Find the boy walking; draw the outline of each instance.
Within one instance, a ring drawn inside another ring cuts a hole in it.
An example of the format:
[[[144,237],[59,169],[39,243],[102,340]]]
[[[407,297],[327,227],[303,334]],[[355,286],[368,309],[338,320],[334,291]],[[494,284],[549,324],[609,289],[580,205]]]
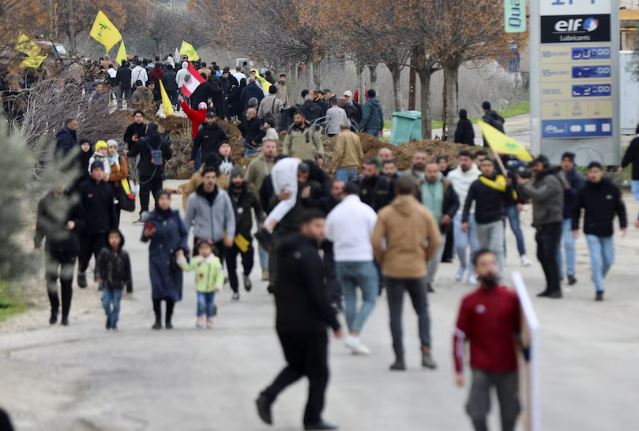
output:
[[[128,253],[123,250],[124,238],[121,232],[115,228],[109,231],[107,236],[108,246],[101,251],[97,260],[95,278],[100,290],[103,290],[102,303],[107,317],[106,324],[106,330],[117,330],[117,325],[119,318],[122,290],[126,287],[127,293],[132,293],[132,280],[130,259]]]

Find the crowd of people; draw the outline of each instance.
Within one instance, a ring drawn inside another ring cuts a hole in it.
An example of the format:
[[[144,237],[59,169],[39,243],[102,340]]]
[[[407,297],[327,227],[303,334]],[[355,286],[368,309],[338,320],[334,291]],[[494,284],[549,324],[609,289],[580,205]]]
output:
[[[56,157],[75,159],[79,177],[69,188],[56,187],[39,202],[35,247],[46,238],[46,283],[51,306],[50,324],[57,323],[59,315],[58,279],[61,293],[61,323],[68,326],[76,259],[78,288],[87,288],[90,260],[95,259],[94,280],[102,294],[107,330],[117,330],[122,295],[133,292],[131,264],[120,227],[120,211],[136,211],[134,185],[138,186],[141,240],[149,245],[149,270],[155,330],[172,329],[175,305],[183,298],[183,272],[194,271],[197,294],[196,327],[212,328],[217,309],[215,296],[228,282],[234,302],[240,300],[240,284],[251,293],[254,256],[258,254],[262,278],[275,298],[276,327],[287,365],[255,402],[262,421],[272,424],[271,407],[280,392],[303,376],[309,379],[309,396],[304,418],[305,430],[336,429],[321,417],[329,374],[327,328],[331,329],[356,356],[372,353],[364,342],[365,325],[384,289],[387,297],[394,360],[389,369],[406,371],[402,324],[404,296],[407,292],[418,320],[421,365],[429,370],[438,368],[432,354],[429,295],[436,291],[438,266],[456,254],[460,263],[455,280],[479,287],[463,300],[454,337],[454,358],[458,385],[463,386],[464,342],[470,343],[473,380],[467,409],[476,430],[486,430],[489,389],[494,386],[500,397],[503,430],[513,430],[519,413],[516,352],[520,320],[517,296],[499,283],[506,262],[506,219],[514,235],[522,266],[530,266],[519,214],[531,202],[537,253],[547,283],[538,297],[562,298],[562,279],[570,285],[576,284],[575,243],[583,216],[597,301],[604,300],[604,280],[614,263],[613,220],[618,217],[622,235],[628,223],[620,189],[605,177],[605,168],[598,162],[589,163],[585,179],[576,170],[574,153],[564,153],[557,167],[541,154],[526,169],[505,156],[497,160],[485,150],[459,151],[454,168],[447,155],[431,159],[425,152],[416,151],[409,170],[399,173],[391,150],[383,147],[376,157],[365,159],[357,129],[376,136],[383,131],[383,112],[374,90],[368,90],[368,101],[360,108],[347,90],[339,101],[330,90],[304,92],[299,106],[291,105],[283,73],[275,83],[271,72],[263,77],[254,69],[239,67],[235,70],[199,63],[199,72],[212,93],[193,94],[187,102],[177,91],[189,78],[187,61],[177,73],[157,59],[152,68],[135,59],[131,70],[125,62],[113,75],[110,63],[104,64],[119,101],[130,99],[133,81],[154,92],[149,84],[160,81],[192,122],[192,178],[181,186],[184,214],[171,206],[171,193],[163,188],[165,163],[173,156],[171,138],[139,109],[124,133],[121,146],[116,140],[92,142],[78,138],[79,122],[69,118],[57,135]],[[244,137],[245,156],[253,156],[248,166],[240,166],[232,159],[228,137],[218,122],[238,117]],[[332,166],[324,165],[324,141],[315,121],[326,117],[322,127],[333,141]],[[634,140],[623,162],[639,173],[638,140]],[[475,140],[465,110],[458,129],[461,142]],[[484,102],[486,121],[502,128],[504,120]],[[477,316],[478,304],[492,312]],[[346,326],[343,330],[338,315],[344,310]],[[282,128],[284,116],[292,118],[290,126]],[[243,268],[238,278],[238,257]],[[151,193],[156,205],[150,210]]]

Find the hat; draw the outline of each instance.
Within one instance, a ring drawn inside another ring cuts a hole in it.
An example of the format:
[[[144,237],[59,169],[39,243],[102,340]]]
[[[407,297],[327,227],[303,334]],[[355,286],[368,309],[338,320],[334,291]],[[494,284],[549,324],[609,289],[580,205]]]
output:
[[[200,102],[198,105],[198,109],[200,110],[204,110],[208,109],[208,104],[207,106],[206,102]]]
[[[96,142],[95,146],[95,150],[97,151],[108,148],[108,144],[104,140],[100,140]]]
[[[109,148],[114,147],[118,148],[117,147],[119,146],[118,142],[114,139],[111,139],[107,141],[107,144]]]
[[[206,114],[207,119],[208,118],[212,118],[216,117],[216,115],[215,111],[211,110],[208,110]]]
[[[98,161],[94,161],[91,165],[90,170],[92,173],[95,169],[99,169],[104,170],[104,164],[102,161],[96,160]]]
[[[344,97],[349,97],[350,99],[353,95],[353,94],[350,90],[346,90],[343,94]]]
[[[241,167],[234,167],[231,172],[230,177],[232,179],[239,176],[242,177],[244,176],[243,171]]]

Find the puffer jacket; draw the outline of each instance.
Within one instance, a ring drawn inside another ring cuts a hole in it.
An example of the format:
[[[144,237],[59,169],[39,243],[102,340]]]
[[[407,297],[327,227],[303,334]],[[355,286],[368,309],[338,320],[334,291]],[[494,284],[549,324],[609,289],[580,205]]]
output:
[[[130,259],[128,253],[122,249],[124,242],[124,237],[121,235],[123,241],[118,251],[114,251],[109,248],[104,248],[99,254],[95,269],[95,278],[103,280],[105,287],[112,290],[114,289],[121,290],[126,286],[127,292],[131,293],[133,289]]]
[[[559,167],[546,169],[538,174],[532,181],[520,186],[521,193],[532,200],[533,208],[533,226],[538,227],[547,224],[563,222],[564,186],[563,181],[558,177]]]

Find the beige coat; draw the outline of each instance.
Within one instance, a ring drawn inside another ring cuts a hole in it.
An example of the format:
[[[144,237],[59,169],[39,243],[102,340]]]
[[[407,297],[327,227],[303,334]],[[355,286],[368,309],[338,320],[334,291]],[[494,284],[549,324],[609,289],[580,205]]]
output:
[[[335,161],[335,168],[360,168],[364,155],[359,136],[349,130],[342,130],[335,139],[335,144],[333,157]]]
[[[425,208],[411,195],[400,195],[394,199],[392,203],[380,210],[375,228],[372,235],[372,241],[375,258],[380,264],[384,275],[393,278],[403,278],[412,279],[424,277],[427,273],[427,262],[434,255],[441,242],[439,227],[432,214]]]

